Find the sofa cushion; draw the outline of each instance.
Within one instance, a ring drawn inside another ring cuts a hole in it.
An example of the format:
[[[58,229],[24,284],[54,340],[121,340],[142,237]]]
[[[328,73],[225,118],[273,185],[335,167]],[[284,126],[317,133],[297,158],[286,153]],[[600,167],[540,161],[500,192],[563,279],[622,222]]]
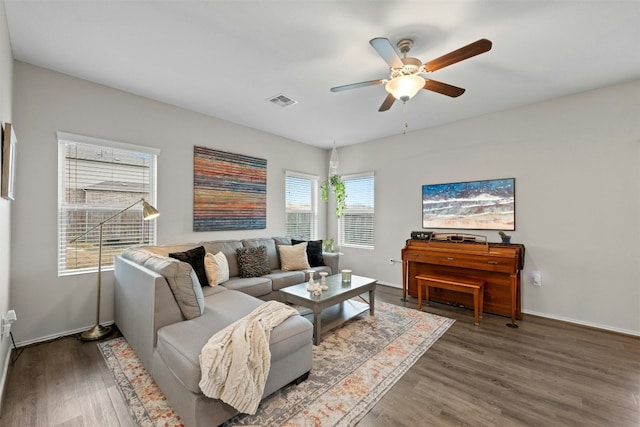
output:
[[[204,246],[199,246],[184,252],[179,252],[169,253],[169,257],[177,259],[183,262],[189,263],[193,268],[200,282],[201,286],[210,285],[206,275],[204,259],[206,253]]]
[[[288,236],[278,236],[273,238],[276,248],[280,245],[291,245],[291,238]],[[278,269],[280,268],[281,262],[279,254],[279,250],[278,253]]]
[[[223,284],[222,286],[230,290],[237,290],[258,298],[269,294],[272,290],[272,281],[266,276],[262,276],[260,277],[245,278],[237,277],[233,277]]]
[[[199,355],[202,348],[212,335],[246,315],[265,302],[240,292],[228,291],[206,298],[206,306],[204,314],[199,318],[166,326],[158,330],[157,352],[180,382],[190,391],[196,393],[200,392],[198,385],[201,374],[199,362]],[[272,362],[282,359],[296,350],[310,343],[312,332],[312,324],[301,316],[292,316],[276,327],[271,332],[269,349],[270,348]],[[233,310],[228,309],[233,306]]]
[[[133,247],[126,250],[122,253],[122,257],[129,260],[137,263],[165,277],[183,315],[187,319],[192,319],[200,316],[204,310],[204,298],[203,291],[198,278],[190,264],[171,258],[158,255],[140,248]]]
[[[325,266],[326,265],[323,258],[323,253],[322,240],[316,240],[312,241],[307,241],[307,255],[309,263],[311,267]],[[292,246],[304,242],[304,240],[291,239]]]
[[[257,247],[264,246],[266,251],[267,260],[267,264],[270,270],[272,270],[280,268],[280,261],[278,257],[278,253],[274,239],[270,238],[256,238],[252,239],[246,239],[242,240],[243,247]]]
[[[149,251],[157,255],[168,257],[169,253],[176,252],[183,252],[194,248],[200,245],[199,244],[193,243],[187,243],[185,244],[172,244],[152,246],[144,246],[144,249]]]
[[[275,242],[276,246],[281,245],[291,245],[291,237],[287,236],[278,236],[273,238],[274,242]]]
[[[145,261],[147,261],[150,257],[155,256],[159,256],[152,252],[147,249],[147,247],[135,247],[135,246],[127,249],[122,252],[121,256],[124,258],[136,263],[140,265],[144,265]]]
[[[281,270],[286,271],[293,271],[309,269],[310,265],[307,258],[307,243],[303,242],[295,245],[279,245],[278,250],[280,254],[281,266]]]
[[[205,256],[205,269],[209,285],[214,286],[229,280],[229,268],[226,256],[221,252],[214,254],[208,252]]]
[[[216,294],[228,290],[223,286],[213,286],[215,287],[210,286],[206,286],[202,288],[202,289],[205,300],[208,296]]]
[[[267,264],[266,248],[263,245],[258,247],[245,247],[236,250],[238,260],[238,264],[240,272],[240,276],[244,278],[257,277],[269,274],[271,270]]]
[[[213,241],[201,242],[207,252],[215,254],[222,251],[227,259],[229,267],[229,273],[230,277],[239,276],[239,268],[237,258],[236,250],[243,247],[241,240],[221,240],[217,241]]]
[[[307,276],[304,271],[291,271],[273,270],[272,272],[264,277],[271,279],[271,286],[273,291],[277,291],[285,287],[286,287],[303,283],[306,281]]]

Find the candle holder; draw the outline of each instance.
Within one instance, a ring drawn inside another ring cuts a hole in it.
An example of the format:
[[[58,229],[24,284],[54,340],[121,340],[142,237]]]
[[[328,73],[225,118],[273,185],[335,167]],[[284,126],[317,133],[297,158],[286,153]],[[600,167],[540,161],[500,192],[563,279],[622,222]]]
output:
[[[350,270],[344,269],[346,270],[341,270],[342,284],[344,285],[349,284],[350,286],[351,282],[352,270]]]

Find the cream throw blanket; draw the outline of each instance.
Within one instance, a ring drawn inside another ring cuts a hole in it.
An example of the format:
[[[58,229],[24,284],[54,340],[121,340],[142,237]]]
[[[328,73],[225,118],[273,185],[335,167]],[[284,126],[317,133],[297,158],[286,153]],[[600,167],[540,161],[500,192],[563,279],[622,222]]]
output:
[[[299,314],[297,310],[277,301],[268,301],[243,318],[231,324],[211,337],[203,348],[199,357],[201,372],[200,388],[206,396],[219,399],[243,413],[255,414],[261,400],[270,368],[270,358],[269,343],[271,330],[289,317]]]

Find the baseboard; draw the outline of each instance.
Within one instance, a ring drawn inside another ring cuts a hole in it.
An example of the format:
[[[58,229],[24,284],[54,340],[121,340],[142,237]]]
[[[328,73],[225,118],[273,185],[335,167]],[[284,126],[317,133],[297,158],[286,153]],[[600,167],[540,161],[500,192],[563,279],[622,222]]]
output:
[[[81,328],[62,332],[30,340],[16,342],[16,347],[22,347],[30,345],[53,340],[59,338],[80,333],[81,333],[90,329],[95,325],[92,325]],[[109,326],[114,324],[114,321],[100,323],[104,326]]]
[[[402,289],[402,284],[389,283],[385,282],[380,282],[380,280],[377,284],[394,288]]]
[[[640,337],[640,331],[637,331],[620,328],[611,327],[611,326],[578,320],[561,316],[552,315],[552,314],[538,312],[531,310],[522,310],[523,313],[537,316],[579,325],[627,335],[636,336]],[[385,283],[379,282],[379,284],[391,287],[398,288],[402,289],[402,285],[393,284],[389,283]]]
[[[627,330],[627,329],[611,327],[612,326],[597,324],[598,323],[587,322],[570,318],[543,313],[538,312],[530,310],[522,310],[523,313],[536,316],[565,322],[607,331],[628,335],[640,337],[640,331]]]
[[[10,344],[6,353],[5,362],[1,373],[0,382],[0,419],[2,415],[2,411],[4,396],[6,381],[8,374],[9,365],[11,357],[12,348]]]

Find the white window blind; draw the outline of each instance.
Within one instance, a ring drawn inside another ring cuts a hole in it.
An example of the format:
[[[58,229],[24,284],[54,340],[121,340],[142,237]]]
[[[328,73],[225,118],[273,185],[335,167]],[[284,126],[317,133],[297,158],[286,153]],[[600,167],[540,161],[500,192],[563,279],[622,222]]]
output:
[[[285,211],[286,215],[285,226],[285,232],[287,236],[298,237],[311,240],[316,238],[317,230],[317,210],[316,206],[318,182],[318,177],[289,171],[286,171],[285,178]]]
[[[110,217],[143,198],[152,205],[155,205],[156,169],[157,150],[88,137],[59,133],[59,198],[58,220],[59,238],[58,275],[97,271],[99,248],[99,227],[73,243],[69,242]],[[154,244],[156,240],[156,220],[142,221],[142,202],[132,208],[105,223],[103,229],[102,267],[113,266],[113,257],[134,244]]]
[[[355,175],[343,176],[347,196],[344,214],[339,220],[339,246],[352,247],[370,249],[374,249],[374,174],[371,172]]]

